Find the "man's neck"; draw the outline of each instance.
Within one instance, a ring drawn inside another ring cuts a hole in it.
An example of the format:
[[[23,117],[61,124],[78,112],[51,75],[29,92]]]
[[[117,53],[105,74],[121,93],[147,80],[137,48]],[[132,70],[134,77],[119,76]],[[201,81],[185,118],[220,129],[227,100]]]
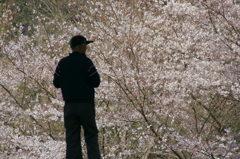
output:
[[[72,52],[78,52],[78,53],[86,55],[86,53],[84,52],[82,52],[78,50],[72,50]]]

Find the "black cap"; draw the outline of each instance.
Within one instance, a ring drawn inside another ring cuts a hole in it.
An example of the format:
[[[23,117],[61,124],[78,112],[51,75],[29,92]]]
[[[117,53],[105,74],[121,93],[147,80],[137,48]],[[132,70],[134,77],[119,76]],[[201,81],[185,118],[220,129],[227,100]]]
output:
[[[85,43],[85,44],[89,44],[95,42],[93,41],[87,41],[85,37],[83,36],[78,35],[73,37],[72,38],[69,43],[72,49],[74,46],[75,46]]]

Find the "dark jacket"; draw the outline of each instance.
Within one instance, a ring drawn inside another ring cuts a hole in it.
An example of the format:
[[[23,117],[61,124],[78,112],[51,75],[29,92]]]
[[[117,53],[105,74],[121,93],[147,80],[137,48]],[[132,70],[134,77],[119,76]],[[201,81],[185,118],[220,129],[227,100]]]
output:
[[[76,52],[75,52],[68,54],[70,55],[60,60],[54,74],[54,78],[53,83],[56,88],[61,88],[62,93],[64,101],[85,100],[90,100],[94,99],[94,87],[98,87],[100,83],[100,77],[95,67],[90,59],[83,54]]]

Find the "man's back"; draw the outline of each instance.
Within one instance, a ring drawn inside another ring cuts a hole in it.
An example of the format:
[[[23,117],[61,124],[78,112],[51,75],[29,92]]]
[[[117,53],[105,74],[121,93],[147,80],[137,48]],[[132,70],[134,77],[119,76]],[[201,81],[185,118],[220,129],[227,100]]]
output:
[[[98,73],[91,60],[88,58],[83,54],[77,52],[73,52],[68,56],[60,60],[60,61],[57,67],[55,75],[54,84],[57,88],[61,88],[64,100],[66,101],[71,100],[83,100],[94,99],[94,87],[98,87],[100,83],[100,78]]]

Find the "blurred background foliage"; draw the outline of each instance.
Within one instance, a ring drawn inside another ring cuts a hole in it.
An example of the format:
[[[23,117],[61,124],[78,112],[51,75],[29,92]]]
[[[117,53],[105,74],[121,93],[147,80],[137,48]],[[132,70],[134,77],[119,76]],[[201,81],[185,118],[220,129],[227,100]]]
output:
[[[66,31],[62,24],[65,23],[77,27],[82,24],[91,31],[95,29],[91,21],[88,21],[88,16],[95,17],[97,21],[106,25],[113,30],[116,28],[111,28],[111,23],[105,21],[104,8],[95,4],[90,5],[87,0],[80,0],[76,3],[72,0],[0,0],[0,12],[2,16],[0,18],[0,32],[7,42],[18,41],[19,34],[18,30],[22,29],[21,34],[28,36],[33,35],[38,28],[37,25],[43,26],[44,29],[40,31],[41,35],[32,41],[35,47],[41,44],[51,44],[50,35],[58,37],[59,33]],[[133,122],[125,125],[132,130],[122,130],[117,125],[113,127],[103,127],[100,131],[100,138],[103,154],[107,154],[107,144],[115,145],[126,140],[131,141],[131,145],[128,145],[130,149],[135,149],[140,143],[133,137],[135,133],[140,134],[145,130],[137,129],[140,127],[146,127],[150,125],[155,128],[162,126],[169,127],[175,127],[180,135],[187,137],[189,132],[185,125],[181,125],[182,121],[190,125],[197,125],[192,131],[200,136],[203,135],[206,127],[210,127],[210,133],[203,137],[207,140],[215,139],[215,135],[225,135],[225,129],[230,128],[236,135],[240,131],[240,127],[239,123],[240,119],[240,101],[235,99],[232,94],[225,96],[217,94],[209,94],[210,102],[207,106],[199,100],[197,96],[192,96],[192,101],[185,110],[192,120],[187,121],[183,117],[179,116],[173,123],[171,117],[165,118],[158,117],[163,124],[159,125],[153,121],[147,121],[147,117],[145,117],[146,120],[133,121]],[[23,81],[15,91],[6,88],[14,98],[13,103],[17,101],[18,105],[23,109],[32,109],[36,103],[40,103],[44,111],[48,109],[44,104],[51,104],[61,113],[62,109],[58,104],[52,104],[52,99],[57,96],[49,90],[49,84],[51,79],[44,79],[40,81],[31,77],[26,76]],[[44,119],[36,119],[32,116],[15,116],[16,119],[4,123],[14,128],[20,128],[21,134],[26,135],[41,135],[45,133],[54,140],[64,141],[64,129],[63,124],[60,120],[54,121],[48,121]],[[151,1],[148,3],[141,3],[138,7],[133,4],[138,0],[115,0],[121,2],[125,2],[127,7],[129,5],[134,12],[134,18],[141,20],[144,14],[139,8],[144,8],[147,10],[154,10],[150,6]],[[97,105],[106,104],[106,112],[117,112],[121,108],[113,109],[111,105],[116,105],[116,101],[105,101],[101,99],[97,101]],[[192,154],[183,151],[179,152],[172,150],[176,156],[172,158],[189,158]],[[40,53],[50,55],[53,59],[58,51],[50,51],[47,47],[40,49]],[[152,135],[157,146],[162,145],[158,143],[160,138],[156,132],[146,129]],[[102,19],[89,11],[95,7],[99,7],[102,15]],[[166,157],[164,154],[148,153],[148,159]],[[2,61],[6,68],[14,66],[13,61],[5,55],[8,60]],[[179,0],[180,3],[189,3],[194,6],[198,4],[198,0]],[[166,1],[157,0],[161,8],[169,3]],[[135,159],[145,155],[140,153],[130,156],[129,158]],[[108,0],[98,0],[106,6],[111,6]],[[173,138],[167,136],[167,141],[172,144],[176,142]],[[68,50],[67,39],[60,37],[66,41],[63,50]],[[34,88],[27,85],[28,81],[34,81]],[[238,144],[240,141],[239,136],[234,136]],[[116,153],[126,149],[123,145]],[[0,59],[4,57],[0,47]],[[129,105],[133,104],[138,107],[138,102],[134,103],[128,102]],[[14,116],[13,112],[8,112],[8,116]],[[176,21],[185,17],[175,17]],[[134,58],[134,55],[129,54],[129,59]],[[49,48],[54,49],[54,42]],[[31,102],[38,97],[39,101]],[[174,107],[174,104],[169,104],[168,107]],[[162,133],[163,134],[169,130],[165,129]],[[154,12],[157,16],[161,12]],[[143,108],[141,114],[145,116]],[[42,96],[37,97],[41,92]],[[116,58],[112,56],[112,61]],[[5,100],[0,98],[0,102]],[[28,123],[24,127],[23,123]],[[239,3],[237,0],[233,3]],[[116,35],[119,33],[115,30]]]

